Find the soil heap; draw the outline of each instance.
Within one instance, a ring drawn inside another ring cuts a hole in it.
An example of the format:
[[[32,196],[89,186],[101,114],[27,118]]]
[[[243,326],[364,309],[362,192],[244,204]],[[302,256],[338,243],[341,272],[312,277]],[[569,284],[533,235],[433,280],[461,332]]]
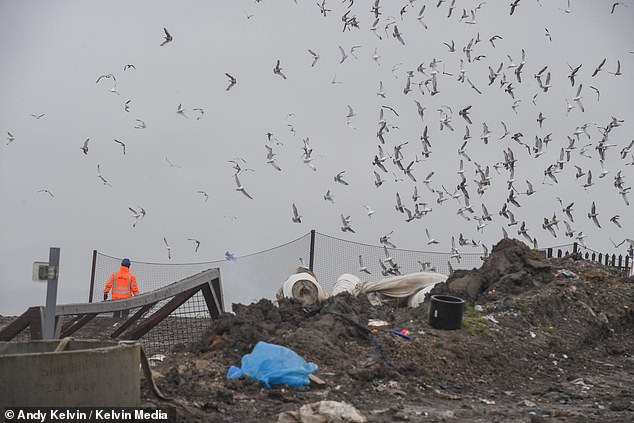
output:
[[[156,384],[172,401],[160,402],[143,382],[143,400],[161,407],[173,408],[179,421],[232,422],[276,422],[281,412],[297,411],[303,405],[328,400],[345,402],[355,407],[370,422],[410,421],[415,422],[634,422],[634,281],[621,276],[619,270],[573,257],[547,259],[518,240],[504,239],[494,247],[479,269],[457,271],[431,292],[457,295],[467,302],[461,330],[447,331],[434,329],[428,324],[429,300],[414,309],[392,304],[372,307],[367,298],[341,294],[320,304],[307,305],[291,300],[281,300],[278,308],[266,299],[251,305],[233,304],[233,313],[226,313],[212,323],[204,339],[188,352],[171,354],[153,369]],[[313,383],[299,390],[279,385],[266,390],[258,381],[246,378],[229,380],[225,376],[230,365],[240,366],[242,356],[249,353],[259,340],[286,346],[320,367],[315,374],[325,383]],[[370,318],[389,322],[389,326],[368,327]],[[409,340],[388,330],[408,330]],[[343,421],[323,417],[320,421]]]

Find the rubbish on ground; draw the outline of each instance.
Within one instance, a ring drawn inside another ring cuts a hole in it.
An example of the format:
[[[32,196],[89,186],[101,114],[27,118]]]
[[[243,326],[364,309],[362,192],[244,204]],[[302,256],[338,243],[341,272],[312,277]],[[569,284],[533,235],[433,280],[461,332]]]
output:
[[[342,274],[337,280],[332,290],[332,296],[338,295],[343,292],[348,292],[354,297],[358,296],[362,289],[363,283],[360,278],[355,275],[349,274]]]
[[[318,366],[314,363],[308,363],[300,356],[292,350],[286,347],[260,341],[255,346],[252,352],[243,356],[241,364],[242,368],[231,366],[227,373],[227,378],[232,379],[238,378],[245,375],[258,380],[267,388],[276,385],[284,384],[295,387],[300,387],[310,383],[309,375],[317,370]]]
[[[494,400],[484,399],[486,398],[481,398],[480,401],[485,404],[490,405],[495,405],[495,401]]]
[[[161,354],[155,354],[148,358],[148,362],[149,362],[151,366],[156,366],[158,363],[163,361],[166,357],[165,355]]]
[[[483,305],[475,305],[474,308],[475,311],[479,312],[483,312],[484,310],[482,306]]]
[[[526,399],[521,401],[517,404],[519,405],[534,408],[532,407],[536,407],[536,403],[532,401]]]
[[[594,385],[586,384],[583,378],[578,378],[571,381],[572,384],[578,385],[580,386],[582,390],[590,390],[593,386]]]
[[[329,401],[325,400],[309,404],[302,405],[298,411],[286,411],[279,414],[277,423],[333,423],[344,422],[363,423],[368,421],[354,406],[345,402]]]
[[[438,273],[430,272],[419,272],[409,274],[385,278],[381,280],[372,282],[367,282],[363,284],[362,293],[368,294],[376,292],[388,297],[395,298],[403,298],[412,296],[416,294],[420,291],[425,288],[431,289],[436,283],[447,281],[447,276]],[[416,306],[420,303],[418,303],[412,306]]]
[[[412,337],[408,335],[393,329],[390,329],[389,332],[402,337],[411,341]]]
[[[391,324],[388,322],[383,320],[375,319],[369,319],[368,322],[368,326],[375,327],[388,326]]]
[[[318,385],[325,385],[326,383],[325,381],[313,374],[309,374],[308,377],[311,382],[313,382]]]
[[[328,294],[323,289],[312,272],[305,268],[299,267],[296,273],[288,277],[288,278],[276,293],[276,298],[278,301],[283,298],[293,298],[298,300],[305,304],[313,304],[324,300],[328,298]]]
[[[494,316],[490,315],[485,315],[484,318],[491,322],[495,324],[499,324],[499,322]]]
[[[534,332],[530,331],[529,332],[530,336],[533,338],[537,337],[536,336],[536,334]]]
[[[578,276],[573,272],[567,269],[561,269],[556,272],[556,277],[558,277],[562,276],[566,279],[578,279]]]

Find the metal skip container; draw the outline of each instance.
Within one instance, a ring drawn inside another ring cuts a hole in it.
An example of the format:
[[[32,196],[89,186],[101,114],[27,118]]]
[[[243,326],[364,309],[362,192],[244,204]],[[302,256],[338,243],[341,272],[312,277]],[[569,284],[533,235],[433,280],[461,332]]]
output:
[[[0,342],[0,407],[134,407],[140,405],[140,343],[136,341],[71,340],[61,340],[65,343],[63,350],[60,345],[60,340],[44,340],[21,342]]]

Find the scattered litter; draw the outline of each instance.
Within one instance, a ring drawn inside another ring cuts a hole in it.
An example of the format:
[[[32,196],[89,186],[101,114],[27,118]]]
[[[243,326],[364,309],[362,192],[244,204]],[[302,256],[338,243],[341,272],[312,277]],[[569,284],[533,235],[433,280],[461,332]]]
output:
[[[562,277],[562,276],[566,279],[577,279],[579,278],[576,273],[573,272],[567,269],[561,269],[556,272],[556,277]]]
[[[482,305],[478,305],[480,304],[474,306],[474,310],[478,312],[483,312],[484,310],[482,306]]]
[[[232,365],[228,370],[227,378],[232,379],[239,378],[244,375],[258,380],[267,388],[276,385],[284,384],[295,387],[300,387],[310,383],[309,375],[317,370],[318,366],[314,363],[308,363],[300,356],[292,350],[283,346],[267,343],[260,340],[255,346],[252,352],[242,357],[242,369]]]
[[[517,405],[529,407],[531,408],[536,407],[536,403],[532,401],[525,399],[517,403],[519,404]]]
[[[165,355],[161,354],[155,354],[148,358],[148,361],[152,367],[153,367],[159,364],[158,363],[163,361],[166,357]]]
[[[401,331],[393,330],[395,329],[390,329],[389,332],[402,337],[408,340],[411,340],[412,338],[412,337]]]
[[[494,400],[484,399],[486,398],[481,398],[480,401],[485,404],[490,405],[495,405],[495,401]]]
[[[369,319],[368,322],[368,326],[375,327],[387,326],[391,324],[390,323],[386,321],[377,319]]]
[[[499,322],[494,316],[490,315],[488,315],[484,316],[485,319],[495,324],[499,324]]]
[[[571,381],[572,384],[578,385],[581,387],[582,391],[589,390],[594,386],[592,385],[586,384],[583,378],[578,378]]]
[[[536,336],[537,335],[533,332],[531,331],[529,331],[529,333],[531,337],[531,338],[535,338]]]
[[[360,423],[367,422],[367,419],[353,406],[345,402],[329,401],[325,400],[309,404],[302,405],[298,411],[287,411],[283,412],[278,415],[277,423],[330,423],[347,422]]]
[[[387,382],[386,386],[391,389],[396,389],[400,388],[400,386],[399,382],[394,380],[391,380]]]

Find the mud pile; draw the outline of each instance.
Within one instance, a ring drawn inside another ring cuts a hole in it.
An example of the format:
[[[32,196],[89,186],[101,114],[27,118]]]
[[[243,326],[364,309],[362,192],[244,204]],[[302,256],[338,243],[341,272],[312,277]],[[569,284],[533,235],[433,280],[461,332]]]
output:
[[[393,305],[372,306],[366,298],[341,294],[320,304],[306,305],[290,300],[282,300],[277,308],[267,299],[250,305],[238,305],[212,323],[202,340],[188,352],[170,355],[154,369],[157,386],[176,401],[165,403],[156,399],[144,383],[143,395],[146,402],[175,409],[181,421],[247,422],[276,421],[280,413],[297,411],[302,405],[326,400],[343,401],[356,407],[371,422],[413,421],[426,422],[446,421],[583,422],[634,421],[634,357],[634,281],[621,277],[616,270],[594,263],[570,258],[550,260],[516,240],[500,240],[480,269],[456,272],[433,291],[462,296],[468,303],[461,330],[439,331],[428,326],[428,301],[415,309]],[[259,340],[286,346],[320,367],[315,373],[325,384],[312,383],[300,391],[279,385],[268,390],[252,379],[227,380],[228,367],[238,364]],[[370,318],[386,321],[388,326],[369,327]],[[408,330],[410,340],[388,330]]]

